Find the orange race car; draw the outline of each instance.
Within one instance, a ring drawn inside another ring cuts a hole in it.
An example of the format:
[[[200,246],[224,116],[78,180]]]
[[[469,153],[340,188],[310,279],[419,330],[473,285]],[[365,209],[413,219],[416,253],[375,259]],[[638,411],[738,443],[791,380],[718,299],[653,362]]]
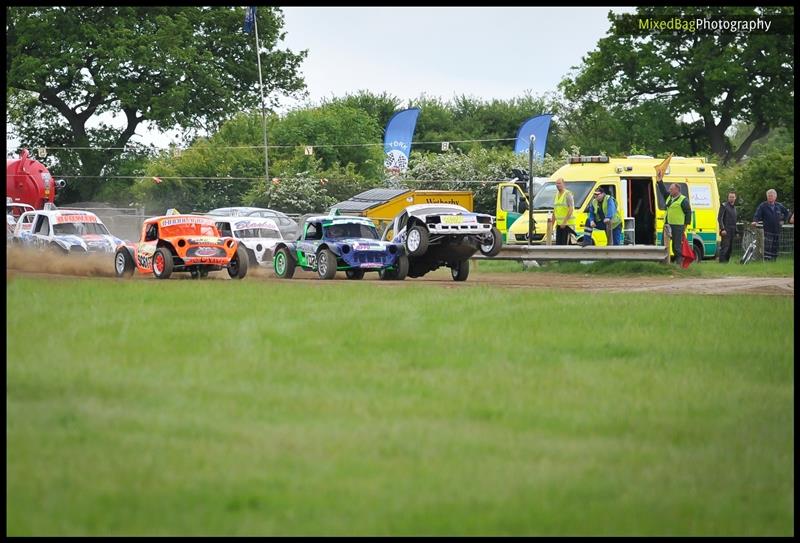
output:
[[[218,271],[226,268],[231,278],[242,279],[247,274],[248,258],[244,247],[240,247],[238,241],[231,237],[222,237],[217,229],[214,220],[202,216],[173,214],[149,219],[143,223],[139,242],[120,245],[115,252],[115,269],[117,277],[131,277],[136,268],[142,273],[153,273],[157,279],[166,279],[174,272],[190,272],[193,278],[204,277],[211,271]]]

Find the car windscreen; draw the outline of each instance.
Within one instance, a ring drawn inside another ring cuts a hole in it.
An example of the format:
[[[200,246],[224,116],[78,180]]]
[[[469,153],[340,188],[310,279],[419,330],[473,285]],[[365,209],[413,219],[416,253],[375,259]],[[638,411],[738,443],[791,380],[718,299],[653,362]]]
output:
[[[554,181],[543,185],[539,191],[535,196],[533,202],[533,210],[552,210],[554,206],[555,197],[557,193],[557,189]],[[575,209],[580,209],[594,185],[594,181],[570,181],[565,183],[565,188],[572,192],[573,196]]]
[[[324,226],[324,234],[326,238],[331,239],[358,238],[379,239],[378,232],[374,226],[361,223],[352,222],[354,223],[341,223]]]
[[[240,238],[280,238],[280,233],[276,230],[268,228],[247,228],[245,229],[235,230],[234,233],[235,237]]]
[[[200,236],[219,237],[219,232],[213,224],[193,223],[183,223],[162,227],[160,228],[160,237],[191,236]]]
[[[102,223],[92,222],[72,222],[68,223],[58,223],[53,226],[53,231],[55,235],[75,235],[79,236],[90,235],[109,235],[109,231]]]

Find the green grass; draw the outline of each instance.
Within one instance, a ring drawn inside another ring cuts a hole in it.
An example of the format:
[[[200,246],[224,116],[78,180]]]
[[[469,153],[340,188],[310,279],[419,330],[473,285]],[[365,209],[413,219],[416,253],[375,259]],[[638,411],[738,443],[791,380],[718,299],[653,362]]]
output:
[[[7,283],[7,534],[315,534],[400,535],[404,534],[793,535],[794,480],[793,297],[615,294],[342,282],[182,281],[76,279],[50,280],[17,277]]]
[[[585,264],[578,262],[541,262],[539,267],[524,268],[521,262],[511,261],[478,261],[477,265],[473,264],[474,270],[480,273],[493,272],[553,272],[573,274],[622,275],[673,275],[679,277],[716,277],[737,276],[760,277],[789,277],[794,275],[794,259],[782,258],[774,262],[759,262],[743,265],[733,262],[722,264],[715,261],[704,261],[698,265],[694,262],[686,270],[674,264],[667,265],[654,262],[643,262],[597,261]]]

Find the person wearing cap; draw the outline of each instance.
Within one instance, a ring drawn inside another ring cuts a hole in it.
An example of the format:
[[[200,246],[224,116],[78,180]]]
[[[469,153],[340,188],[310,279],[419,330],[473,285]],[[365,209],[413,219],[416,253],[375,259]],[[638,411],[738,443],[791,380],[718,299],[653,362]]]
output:
[[[622,218],[616,202],[612,196],[606,194],[602,187],[598,187],[594,192],[594,198],[588,207],[588,214],[581,245],[586,246],[592,244],[592,233],[595,228],[599,228],[606,232],[609,227],[612,231],[612,239],[608,240],[608,245],[622,245]]]
[[[672,183],[667,191],[663,179],[663,170],[657,170],[656,178],[658,190],[665,200],[666,207],[665,228],[671,238],[672,250],[673,252],[672,261],[680,265],[683,259],[682,254],[682,242],[685,234],[691,222],[691,218],[692,214],[689,199],[680,192],[680,188],[676,183]]]

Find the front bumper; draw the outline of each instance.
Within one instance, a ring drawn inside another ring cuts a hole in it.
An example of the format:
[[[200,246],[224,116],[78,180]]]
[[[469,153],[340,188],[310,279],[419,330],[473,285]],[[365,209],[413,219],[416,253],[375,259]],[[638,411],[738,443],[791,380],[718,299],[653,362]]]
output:
[[[394,265],[399,255],[399,250],[393,254],[388,251],[352,250],[349,252],[341,255],[341,259],[346,266],[350,268],[365,269],[383,269]]]

